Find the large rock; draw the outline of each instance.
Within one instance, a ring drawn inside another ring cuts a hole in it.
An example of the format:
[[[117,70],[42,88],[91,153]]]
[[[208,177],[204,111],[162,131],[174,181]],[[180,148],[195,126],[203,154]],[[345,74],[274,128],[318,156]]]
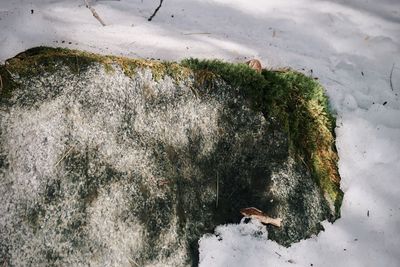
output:
[[[339,214],[330,190],[325,188],[311,162],[314,158],[304,158],[309,154],[292,152],[290,136],[282,120],[272,114],[239,85],[224,79],[224,73],[193,67],[193,60],[183,65],[104,57],[73,51],[42,48],[31,50],[12,59],[4,66],[0,67],[3,83],[0,112],[0,258],[12,266],[177,266],[197,264],[197,243],[199,238],[219,224],[240,222],[240,209],[253,206],[274,217],[283,218],[282,228],[269,227],[269,237],[286,246],[317,233],[321,228],[319,222],[326,219],[334,220]],[[261,75],[249,69],[250,74],[264,80]]]

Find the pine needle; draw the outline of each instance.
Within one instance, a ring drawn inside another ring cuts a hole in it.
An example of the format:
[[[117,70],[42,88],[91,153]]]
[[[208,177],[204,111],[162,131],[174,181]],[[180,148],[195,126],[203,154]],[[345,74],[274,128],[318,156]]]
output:
[[[58,160],[54,167],[57,167],[62,160],[67,157],[74,147],[75,146],[71,146],[69,150]]]
[[[390,83],[391,90],[394,91],[393,86],[392,78],[394,67],[395,67],[395,63],[393,63],[392,68],[391,70],[389,79]]]

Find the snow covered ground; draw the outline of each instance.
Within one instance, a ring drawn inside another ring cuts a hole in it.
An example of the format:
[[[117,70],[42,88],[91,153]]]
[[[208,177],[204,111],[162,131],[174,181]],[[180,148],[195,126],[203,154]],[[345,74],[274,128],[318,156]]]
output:
[[[333,107],[337,115],[337,143],[340,159],[339,165],[345,197],[342,208],[342,218],[333,224],[323,223],[326,230],[317,236],[285,248],[265,239],[266,234],[257,238],[252,237],[251,233],[260,228],[258,224],[220,226],[217,230],[220,236],[208,235],[200,240],[200,266],[400,266],[400,21],[400,0],[369,1],[365,0],[298,0],[294,1],[284,0],[234,0],[165,0],[159,12],[151,22],[146,21],[158,4],[158,0],[146,0],[96,1],[93,6],[108,26],[102,27],[85,6],[83,0],[0,0],[0,62],[28,48],[40,45],[75,48],[96,52],[134,57],[176,60],[188,57],[218,58],[233,62],[241,62],[249,58],[258,58],[268,67],[291,67],[317,77],[327,90]]]

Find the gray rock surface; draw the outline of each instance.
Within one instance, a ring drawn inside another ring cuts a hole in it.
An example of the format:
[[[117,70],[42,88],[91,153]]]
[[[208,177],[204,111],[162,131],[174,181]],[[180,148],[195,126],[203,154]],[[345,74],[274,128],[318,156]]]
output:
[[[199,93],[203,88],[196,88],[191,79],[178,83],[168,76],[160,80],[155,80],[150,69],[138,69],[134,77],[129,77],[117,66],[110,73],[100,64],[94,64],[78,75],[62,64],[55,71],[32,77],[14,77],[21,85],[7,102],[1,103],[0,111],[0,258],[14,266],[181,266],[197,264],[197,241],[203,234],[212,232],[216,225],[241,221],[239,209],[253,206],[283,220],[282,230],[269,226],[269,236],[285,246],[316,233],[320,230],[319,222],[330,216],[327,204],[304,164],[289,157],[287,136],[270,125],[273,118],[266,119],[260,112],[253,111],[237,90],[220,81],[215,90]]]

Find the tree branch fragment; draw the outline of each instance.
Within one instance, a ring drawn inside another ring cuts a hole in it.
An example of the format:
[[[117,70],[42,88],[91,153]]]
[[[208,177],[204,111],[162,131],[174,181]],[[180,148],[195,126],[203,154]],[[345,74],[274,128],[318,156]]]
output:
[[[160,0],[159,6],[155,9],[154,13],[148,18],[148,21],[152,21],[152,20],[155,16],[161,7],[163,2],[163,0]]]

